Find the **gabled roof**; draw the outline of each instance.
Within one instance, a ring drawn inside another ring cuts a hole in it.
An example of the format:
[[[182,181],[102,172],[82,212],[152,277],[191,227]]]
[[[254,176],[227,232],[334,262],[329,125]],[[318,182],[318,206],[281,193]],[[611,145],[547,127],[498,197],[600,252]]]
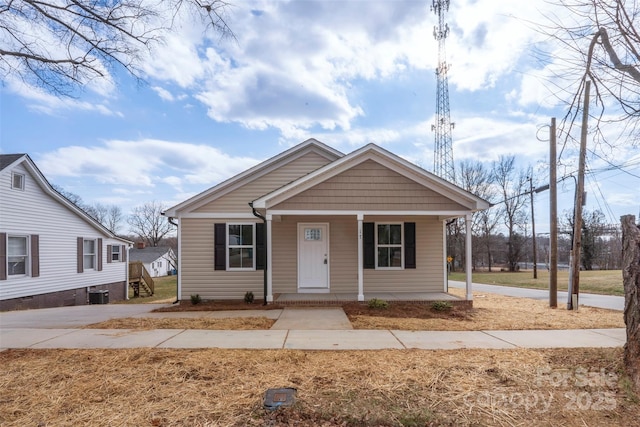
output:
[[[116,239],[128,244],[133,244],[133,242],[117,236],[112,232],[53,188],[32,160],[28,154],[4,154],[0,156],[0,174],[9,173],[15,167],[22,164],[35,180],[44,192],[66,207],[93,227],[108,237]]]
[[[171,248],[167,246],[168,247],[146,247],[142,249],[135,248],[129,249],[129,257],[130,261],[140,261],[144,263],[148,263],[153,262],[162,257],[168,254],[171,250]]]
[[[15,162],[26,155],[27,154],[3,154],[1,155],[0,156],[0,171],[1,171]]]
[[[258,209],[268,209],[294,196],[367,160],[373,160],[418,183],[423,185],[473,211],[486,209],[490,206],[488,202],[425,170],[374,144],[371,143],[319,169],[253,201],[253,206]]]
[[[194,196],[187,200],[164,211],[163,215],[170,217],[175,217],[181,211],[196,209],[238,188],[247,183],[267,174],[277,168],[311,152],[321,155],[331,161],[333,161],[345,155],[339,151],[334,149],[315,139],[311,138],[247,170],[224,181]]]

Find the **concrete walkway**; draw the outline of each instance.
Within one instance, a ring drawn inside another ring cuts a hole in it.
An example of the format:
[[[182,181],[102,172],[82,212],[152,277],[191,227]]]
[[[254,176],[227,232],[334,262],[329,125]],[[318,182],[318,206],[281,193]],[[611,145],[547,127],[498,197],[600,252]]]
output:
[[[342,308],[288,308],[276,310],[248,310],[217,312],[190,312],[150,313],[164,304],[105,304],[0,313],[0,349],[21,348],[201,348],[336,350],[422,349],[509,348],[600,347],[622,347],[626,340],[626,329],[535,330],[531,331],[414,331],[380,330],[353,330]],[[272,329],[243,331],[176,329],[139,330],[119,329],[84,329],[83,326],[119,317],[236,317],[240,316],[265,316],[277,320]]]
[[[167,348],[280,349],[319,350],[369,350],[392,349],[471,349],[554,348],[597,347],[622,347],[626,340],[626,329],[556,330],[505,331],[410,331],[388,330],[246,330],[242,331],[165,329],[161,330],[49,329],[17,328],[4,328],[0,329],[0,348],[69,349]]]
[[[537,299],[538,300],[549,300],[549,291],[547,290],[524,288],[495,285],[480,284],[472,283],[472,290],[475,292],[484,292],[516,297]],[[580,293],[579,298],[579,305],[624,311],[624,297],[620,296],[601,295],[585,293]],[[559,291],[557,299],[558,307],[566,307],[567,301],[567,292]],[[453,288],[465,288],[466,284],[464,282],[449,280],[449,286]]]

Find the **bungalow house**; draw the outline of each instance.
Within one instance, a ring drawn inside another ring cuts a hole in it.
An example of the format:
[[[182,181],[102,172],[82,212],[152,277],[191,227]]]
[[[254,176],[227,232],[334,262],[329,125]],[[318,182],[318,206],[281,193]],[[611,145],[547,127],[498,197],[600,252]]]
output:
[[[130,262],[141,262],[151,277],[168,276],[175,268],[175,255],[173,251],[170,247],[145,247],[144,243],[142,243],[137,245],[137,247],[130,250],[129,255]]]
[[[55,190],[48,182],[27,154],[0,154],[0,310],[24,309],[86,304],[90,301],[92,292],[100,297],[96,301],[105,302],[125,299],[127,295],[127,252],[132,243],[115,235]]]
[[[394,294],[397,299],[413,300],[416,294],[447,292],[446,259],[446,223],[454,218],[464,218],[466,225],[466,266],[467,279],[466,298],[471,300],[471,213],[490,207],[487,202],[436,176],[374,144],[369,144],[346,155],[312,138],[167,210],[163,214],[178,222],[179,266],[178,299],[186,299],[197,293],[203,300],[241,299],[248,290],[270,302],[294,293],[298,298],[317,293],[330,299],[363,301],[379,295]]]

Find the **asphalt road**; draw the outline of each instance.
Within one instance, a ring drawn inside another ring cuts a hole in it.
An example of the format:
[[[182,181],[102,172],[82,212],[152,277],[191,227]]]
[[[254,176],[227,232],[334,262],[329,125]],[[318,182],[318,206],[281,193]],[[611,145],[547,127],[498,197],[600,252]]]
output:
[[[480,292],[484,292],[510,296],[536,299],[541,300],[549,300],[549,291],[545,290],[505,286],[480,284],[473,283],[472,286],[473,291]],[[624,297],[584,293],[580,293],[579,298],[579,305],[624,311]],[[557,298],[558,306],[566,306],[567,302],[567,292],[559,291]],[[463,282],[449,280],[449,286],[453,288],[465,288],[466,284]]]

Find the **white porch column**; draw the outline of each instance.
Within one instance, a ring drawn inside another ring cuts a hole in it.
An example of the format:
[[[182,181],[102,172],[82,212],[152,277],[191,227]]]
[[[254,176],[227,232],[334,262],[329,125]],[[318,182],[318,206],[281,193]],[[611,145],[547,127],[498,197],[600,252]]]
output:
[[[471,233],[472,215],[470,214],[466,214],[465,219],[465,226],[466,230],[465,243],[466,257],[465,267],[466,277],[466,299],[470,301],[473,300],[472,291],[472,231]]]
[[[364,301],[363,284],[363,220],[364,214],[357,214],[358,230],[358,301],[362,302]]]
[[[266,220],[267,248],[266,247],[267,255],[267,289],[266,302],[273,302],[272,279],[272,215],[267,213],[266,217],[267,221]]]

